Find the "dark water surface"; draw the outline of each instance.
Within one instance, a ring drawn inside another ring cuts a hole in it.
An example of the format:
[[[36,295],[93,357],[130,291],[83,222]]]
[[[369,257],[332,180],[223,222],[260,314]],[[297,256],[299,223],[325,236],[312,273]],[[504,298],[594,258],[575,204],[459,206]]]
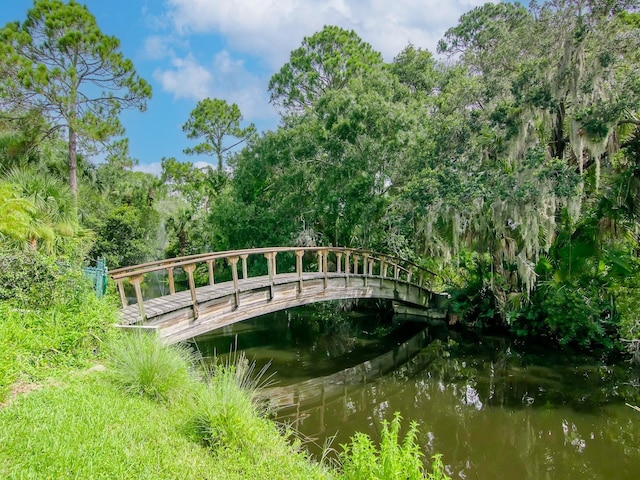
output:
[[[444,326],[424,328],[425,324],[407,323],[393,327],[388,318],[363,314],[335,315],[327,308],[319,313],[298,308],[238,324],[198,340],[198,345],[205,356],[236,348],[260,366],[270,361],[277,386],[264,392],[279,409],[278,418],[294,425],[309,440],[308,449],[318,456],[326,439],[335,435],[332,446],[337,449],[359,430],[379,440],[380,422],[392,419],[394,412],[401,412],[406,427],[413,420],[420,424],[419,443],[426,457],[441,452],[450,475],[456,479],[640,479],[640,414],[624,404],[640,404],[640,372],[623,363],[613,364],[594,357],[541,348],[527,347],[511,339],[450,332]]]

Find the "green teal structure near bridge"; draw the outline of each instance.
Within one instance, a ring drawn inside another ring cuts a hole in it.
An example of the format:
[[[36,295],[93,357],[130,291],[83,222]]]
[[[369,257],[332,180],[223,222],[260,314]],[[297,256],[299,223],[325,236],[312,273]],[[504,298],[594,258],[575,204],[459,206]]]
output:
[[[323,301],[369,298],[390,300],[399,312],[437,318],[445,318],[446,294],[434,292],[435,274],[408,261],[393,256],[368,251],[336,247],[273,247],[209,253],[158,261],[110,271],[110,276],[117,284],[122,306],[120,327],[155,330],[167,344],[184,341],[230,324],[276,311]]]

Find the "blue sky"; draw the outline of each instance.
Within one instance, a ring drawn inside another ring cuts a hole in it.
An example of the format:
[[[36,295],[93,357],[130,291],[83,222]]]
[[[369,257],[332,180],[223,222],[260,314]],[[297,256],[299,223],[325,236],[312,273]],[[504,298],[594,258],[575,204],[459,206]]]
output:
[[[244,116],[244,124],[255,123],[259,131],[276,129],[279,117],[268,101],[268,83],[270,78],[288,60],[290,52],[301,44],[303,38],[321,30],[324,25],[335,25],[354,30],[389,62],[409,43],[435,52],[435,45],[447,29],[455,25],[460,15],[486,1],[480,0],[80,0],[96,18],[101,31],[120,39],[122,53],[132,60],[138,73],[153,85],[153,98],[148,102],[146,112],[126,111],[121,116],[130,144],[130,154],[139,161],[139,169],[158,174],[161,157],[174,157],[179,160],[215,163],[210,157],[185,156],[182,149],[194,145],[180,129],[199,99],[208,97],[221,99],[238,104]],[[0,11],[0,25],[16,20],[24,21],[27,11],[33,4],[32,0],[5,0]]]

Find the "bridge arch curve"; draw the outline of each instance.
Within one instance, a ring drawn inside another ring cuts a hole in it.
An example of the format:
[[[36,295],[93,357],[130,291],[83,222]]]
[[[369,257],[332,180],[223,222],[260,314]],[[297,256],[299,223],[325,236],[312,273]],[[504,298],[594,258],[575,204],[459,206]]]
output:
[[[122,305],[120,326],[124,328],[154,329],[167,344],[184,341],[234,323],[276,311],[323,301],[363,298],[387,299],[411,309],[430,310],[440,305],[444,296],[433,291],[434,274],[408,261],[392,256],[369,251],[336,247],[275,247],[210,253],[157,261],[111,271],[110,276],[117,284]],[[149,289],[153,282],[162,288]]]

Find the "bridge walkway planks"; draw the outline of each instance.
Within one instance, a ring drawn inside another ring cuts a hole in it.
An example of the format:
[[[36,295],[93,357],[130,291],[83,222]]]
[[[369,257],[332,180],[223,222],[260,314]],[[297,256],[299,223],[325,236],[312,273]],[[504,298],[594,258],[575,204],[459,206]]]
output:
[[[148,326],[159,326],[158,322],[154,322],[155,319],[169,313],[191,307],[193,303],[189,289],[170,295],[145,300],[144,304],[146,320],[144,324]],[[201,303],[235,294],[233,280],[199,287],[196,288],[196,296],[198,303]],[[239,293],[264,288],[268,288],[271,284],[269,276],[261,276],[238,280],[238,289]],[[121,310],[121,325],[130,326],[143,323],[137,304],[131,304]],[[279,274],[273,278],[273,285],[292,283],[299,281],[299,276],[295,273]],[[319,272],[307,272],[302,275],[302,281],[324,279],[326,274]],[[344,274],[328,273],[326,278],[345,278]],[[351,274],[352,278],[360,278],[364,275]],[[375,277],[368,277],[373,281]]]

